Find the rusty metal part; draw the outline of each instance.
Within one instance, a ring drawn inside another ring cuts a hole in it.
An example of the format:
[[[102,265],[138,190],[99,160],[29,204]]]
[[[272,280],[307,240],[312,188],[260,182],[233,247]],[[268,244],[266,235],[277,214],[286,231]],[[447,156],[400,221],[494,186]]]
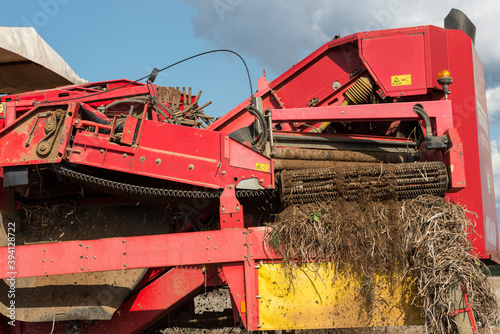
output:
[[[291,135],[275,134],[274,138],[277,146],[282,147],[288,147],[308,149],[321,149],[326,150],[331,149],[338,150],[359,151],[368,152],[366,151],[383,152],[394,152],[399,153],[404,152],[410,154],[416,155],[417,143],[410,140],[384,140],[373,138],[353,138],[337,137],[317,135]]]
[[[47,123],[44,130],[46,134],[45,136],[37,145],[36,151],[39,156],[47,156],[51,151],[55,142],[58,133],[64,120],[66,113],[63,109],[57,109],[53,114],[53,120]]]
[[[405,153],[373,152],[364,152],[340,150],[325,150],[303,149],[277,148],[275,151],[274,158],[277,159],[302,160],[333,161],[364,162],[374,162],[397,163],[406,162],[412,157]]]
[[[200,128],[204,128],[209,125],[214,121],[214,117],[206,115],[203,109],[212,103],[212,100],[200,106],[198,104],[202,91],[200,90],[193,100],[192,92],[192,88],[188,87],[187,93],[184,86],[181,91],[178,87],[167,87],[157,86],[159,99],[168,107],[171,112],[179,121],[181,125]]]
[[[378,200],[393,199],[401,200],[415,197],[422,194],[429,194],[437,196],[444,196],[448,188],[448,179],[446,167],[442,161],[437,162],[424,162],[393,164],[380,164],[368,166],[352,167],[337,167],[291,171],[282,171],[280,176],[281,180],[281,194],[282,202],[289,204],[314,202],[339,198],[346,200],[358,200],[362,198],[366,198]]]
[[[25,144],[25,147],[29,147],[31,141],[33,136],[34,131],[38,122],[40,118],[47,117],[49,117],[53,114],[50,112],[42,112],[44,113],[39,113],[37,114],[32,126],[27,140]]]
[[[361,165],[368,165],[374,163],[366,162],[367,163],[361,162],[331,161],[325,160],[303,160],[281,159],[274,159],[274,169],[278,171],[285,170],[290,170],[313,169],[324,168],[344,166],[354,166],[358,167]]]

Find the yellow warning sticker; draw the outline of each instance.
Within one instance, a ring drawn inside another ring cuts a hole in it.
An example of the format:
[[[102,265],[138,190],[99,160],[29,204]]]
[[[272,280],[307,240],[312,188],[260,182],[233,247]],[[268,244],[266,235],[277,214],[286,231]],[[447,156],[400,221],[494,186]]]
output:
[[[256,163],[255,168],[255,170],[266,172],[270,171],[269,170],[269,164],[260,163]]]
[[[407,75],[401,75],[391,76],[391,85],[394,86],[412,85],[411,79],[411,75],[409,74]]]

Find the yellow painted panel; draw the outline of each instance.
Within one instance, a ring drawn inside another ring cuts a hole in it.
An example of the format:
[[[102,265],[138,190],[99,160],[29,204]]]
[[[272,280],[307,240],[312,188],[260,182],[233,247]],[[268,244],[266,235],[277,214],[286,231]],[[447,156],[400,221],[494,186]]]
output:
[[[362,327],[422,325],[423,321],[417,308],[410,306],[410,295],[408,283],[391,283],[387,277],[381,276],[374,277],[378,285],[371,291],[366,291],[362,288],[361,279],[338,272],[336,276],[332,264],[320,264],[295,270],[293,282],[286,276],[282,264],[263,264],[258,271],[259,295],[261,295],[259,311],[261,330],[302,329],[339,328]]]

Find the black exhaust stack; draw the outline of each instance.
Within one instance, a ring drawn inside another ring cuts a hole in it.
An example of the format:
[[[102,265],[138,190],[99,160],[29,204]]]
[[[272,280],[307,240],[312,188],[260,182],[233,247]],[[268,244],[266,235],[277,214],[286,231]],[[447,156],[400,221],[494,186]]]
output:
[[[452,29],[461,30],[470,37],[473,43],[475,44],[476,27],[465,14],[461,11],[457,9],[453,8],[449,13],[444,20],[444,29]]]

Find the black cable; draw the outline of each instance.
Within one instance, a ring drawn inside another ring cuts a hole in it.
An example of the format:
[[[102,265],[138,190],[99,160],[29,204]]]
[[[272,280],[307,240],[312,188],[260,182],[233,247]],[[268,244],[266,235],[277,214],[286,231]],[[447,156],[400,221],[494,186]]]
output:
[[[221,52],[228,52],[234,54],[240,58],[244,65],[246,70],[249,83],[250,91],[250,96],[253,96],[253,91],[250,74],[246,63],[242,57],[237,52],[227,49],[216,49],[218,50],[214,50],[208,51],[194,55],[172,64],[161,69],[158,71],[160,72],[177,65],[188,60],[201,56],[212,53]]]
[[[249,83],[250,91],[250,96],[253,96],[253,90],[249,70],[246,63],[240,54],[234,51],[227,49],[216,49],[218,50],[213,50],[200,53],[183,59],[179,61],[165,67],[157,71],[158,73],[191,59],[208,54],[212,53],[221,52],[228,52],[234,54],[240,58],[244,65],[246,70]],[[87,95],[83,96],[85,98],[107,93],[116,90],[120,89],[129,85],[131,85],[150,77],[150,74],[145,76],[126,84],[108,90]],[[52,101],[44,101],[39,103],[51,102],[56,103],[76,100],[82,98],[82,96],[77,97]]]
[[[253,141],[252,144],[253,145],[257,144],[257,147],[260,147],[263,143],[267,141],[268,137],[268,127],[263,115],[262,115],[260,111],[256,109],[253,105],[249,105],[247,109],[252,115],[256,117],[261,124],[262,126],[262,134],[258,141]]]

